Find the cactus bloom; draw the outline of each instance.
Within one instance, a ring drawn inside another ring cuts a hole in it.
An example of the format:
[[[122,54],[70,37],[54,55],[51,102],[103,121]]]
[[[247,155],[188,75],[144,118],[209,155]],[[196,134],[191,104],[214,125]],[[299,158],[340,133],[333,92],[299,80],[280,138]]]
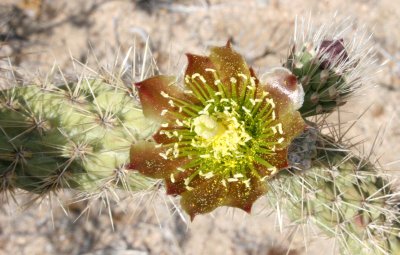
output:
[[[135,84],[139,94],[145,116],[159,122],[161,127],[153,136],[153,141],[143,141],[133,144],[131,148],[131,161],[130,168],[150,177],[164,179],[167,193],[171,195],[181,195],[181,206],[193,219],[195,215],[209,212],[220,206],[238,207],[249,213],[254,202],[267,191],[267,179],[273,176],[280,170],[288,167],[287,150],[290,143],[305,128],[305,123],[297,110],[301,105],[303,98],[302,88],[297,82],[296,77],[285,68],[278,68],[264,75],[262,81],[257,78],[253,70],[249,68],[241,55],[234,51],[229,43],[223,47],[213,47],[208,57],[187,54],[188,64],[184,78],[184,86],[177,86],[177,78],[170,76],[156,76]]]

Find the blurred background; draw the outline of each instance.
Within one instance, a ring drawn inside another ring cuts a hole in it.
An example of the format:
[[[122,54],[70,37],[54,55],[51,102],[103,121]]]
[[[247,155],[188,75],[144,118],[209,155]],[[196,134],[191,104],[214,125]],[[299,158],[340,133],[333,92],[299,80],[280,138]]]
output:
[[[1,0],[0,5],[0,50],[1,66],[12,65],[34,76],[45,75],[56,63],[65,73],[74,72],[71,57],[96,68],[96,62],[106,63],[125,53],[134,45],[138,51],[144,48],[147,41],[158,67],[162,73],[180,72],[186,63],[184,52],[206,54],[208,46],[225,44],[227,40],[232,40],[234,46],[258,72],[280,65],[287,55],[296,18],[310,18],[316,25],[331,22],[335,14],[339,18],[351,18],[357,27],[364,27],[369,32],[377,54],[377,67],[380,71],[373,88],[365,91],[346,106],[341,122],[352,121],[362,116],[348,135],[363,143],[359,149],[364,153],[373,152],[386,170],[395,173],[400,166],[400,116],[398,104],[400,97],[400,7],[400,1],[384,0],[358,0],[354,1],[336,0],[152,0]],[[112,204],[110,209],[101,210],[101,202],[95,203],[87,210],[87,201],[60,206],[57,197],[27,207],[23,196],[19,198],[18,205],[13,202],[0,204],[0,254],[70,254],[101,255],[105,254],[128,255],[163,254],[260,254],[265,255],[336,254],[334,241],[322,238],[314,229],[289,226],[279,230],[278,223],[279,217],[265,208],[265,198],[258,201],[251,216],[237,210],[222,208],[212,214],[196,217],[195,222],[186,222],[174,208],[177,201],[159,194],[146,194],[140,198],[123,200]]]

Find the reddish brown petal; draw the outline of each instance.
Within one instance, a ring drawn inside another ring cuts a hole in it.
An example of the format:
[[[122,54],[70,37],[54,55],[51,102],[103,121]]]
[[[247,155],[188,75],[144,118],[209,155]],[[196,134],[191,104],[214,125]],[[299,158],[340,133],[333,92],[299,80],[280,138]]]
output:
[[[188,100],[188,97],[179,89],[175,83],[177,78],[171,76],[158,75],[134,84],[138,90],[141,103],[143,110],[145,116],[161,122],[167,118],[167,116],[171,118],[171,115],[161,116],[162,110],[166,109],[167,110],[177,111],[177,109],[172,107],[169,103],[170,99],[163,96],[164,93],[169,96],[184,100]]]
[[[270,142],[268,143],[274,142],[276,150],[280,150],[287,147],[291,144],[292,140],[302,133],[305,129],[307,125],[305,123],[301,115],[298,111],[287,111],[277,117],[279,118],[271,124],[271,127],[278,131],[280,130],[284,133],[277,132],[273,135],[267,138],[265,138],[265,142]],[[279,143],[275,142],[279,141]]]
[[[179,140],[176,136],[170,137],[169,137],[164,133],[162,132],[172,132],[177,130],[188,129],[185,127],[180,127],[173,124],[175,123],[169,123],[169,127],[163,128],[163,127],[158,130],[153,136],[154,141],[159,144],[167,144],[172,143],[180,141]]]
[[[178,139],[176,137],[172,137],[170,138],[165,134],[162,133],[162,131],[165,131],[174,130],[174,127],[171,127],[167,128],[160,128],[153,136],[154,141],[159,144],[168,144],[174,142],[176,142]]]
[[[204,77],[206,81],[209,86],[214,87],[214,77],[212,73],[208,71],[205,70],[208,69],[215,69],[215,68],[213,64],[209,58],[205,56],[201,56],[188,53],[189,54],[186,54],[188,61],[188,67],[187,65],[185,76],[188,75],[186,76],[192,77],[192,75],[197,73]],[[202,85],[201,81],[197,84]]]
[[[283,135],[281,136],[285,139],[284,140],[281,144],[277,145],[277,149],[282,148],[289,146],[292,140],[299,135],[305,130],[306,126],[306,125],[303,119],[298,111],[294,111],[292,112],[287,112],[282,116],[280,116],[278,120],[282,125]]]
[[[173,182],[172,183],[171,179],[165,179],[165,182],[166,194],[174,196],[179,195],[184,192],[187,191],[186,186],[184,183],[184,178],[187,178],[189,176],[184,173],[179,173],[174,175],[174,179],[177,176],[179,179],[182,175],[183,176],[185,177],[180,179]]]
[[[130,163],[129,168],[133,169],[138,171],[144,175],[154,178],[170,178],[170,174],[174,172],[177,168],[189,162],[189,158],[178,158],[173,160],[161,158],[160,153],[165,153],[166,148],[162,147],[157,148],[155,143],[145,141],[141,141],[136,143],[131,146],[130,155]]]
[[[285,148],[284,149],[275,151],[275,153],[274,154],[266,155],[268,154],[261,155],[259,156],[263,159],[278,170],[284,169],[288,167],[288,160],[287,158],[288,154],[288,150],[289,149]],[[264,177],[270,175],[271,175],[271,168],[269,171],[266,166],[257,163],[254,166],[258,173],[260,177]]]
[[[259,87],[258,94],[261,94],[263,90],[269,92],[271,98],[273,98],[276,106],[276,112],[278,116],[284,114],[288,111],[294,111],[300,108],[303,103],[304,97],[304,92],[301,85],[297,83],[297,78],[288,70],[284,68],[276,68],[271,71],[265,74],[261,77],[261,86]]]
[[[220,178],[212,178],[206,180],[200,185],[197,186],[192,190],[182,193],[181,201],[181,205],[184,211],[189,214],[192,221],[196,215],[210,212],[220,206],[224,204],[228,189],[222,185]]]
[[[213,47],[211,50],[210,58],[216,69],[220,77],[221,82],[226,86],[231,84],[231,77],[235,78],[237,81],[237,93],[240,93],[243,88],[245,87],[246,83],[244,82],[242,77],[238,76],[238,74],[243,74],[247,77],[250,77],[251,75],[249,68],[246,63],[244,58],[240,54],[233,50],[228,42],[227,46],[221,47]]]
[[[169,195],[179,195],[184,192],[187,191],[185,183],[185,178],[187,178],[192,174],[194,170],[188,169],[183,172],[177,171],[172,175],[174,176],[174,180],[172,182],[171,178],[165,180],[166,189],[166,193]]]
[[[240,182],[232,182],[228,184],[228,194],[223,205],[240,208],[250,214],[253,203],[260,197],[267,192],[267,187],[266,183],[262,181],[255,177],[250,178],[250,184],[248,188],[244,183]]]

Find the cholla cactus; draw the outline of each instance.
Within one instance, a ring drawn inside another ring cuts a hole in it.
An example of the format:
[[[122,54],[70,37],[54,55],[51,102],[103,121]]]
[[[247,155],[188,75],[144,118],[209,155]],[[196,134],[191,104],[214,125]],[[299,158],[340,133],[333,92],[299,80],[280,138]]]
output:
[[[22,189],[43,196],[64,189],[73,189],[79,192],[83,199],[93,196],[98,197],[104,192],[111,192],[115,189],[121,189],[129,191],[144,190],[153,186],[155,182],[141,175],[125,170],[129,160],[129,151],[130,145],[154,132],[153,125],[145,119],[136,98],[135,91],[124,85],[124,78],[129,70],[122,67],[118,72],[114,72],[110,75],[82,75],[79,80],[58,85],[50,82],[46,82],[24,86],[14,86],[9,89],[0,91],[0,192]],[[140,75],[145,75],[146,69]]]
[[[303,19],[303,28],[296,29],[292,48],[284,66],[293,72],[297,77],[303,86],[305,93],[305,102],[300,110],[303,117],[313,116],[319,114],[332,112],[339,106],[345,104],[349,97],[366,87],[376,72],[375,67],[375,60],[373,50],[368,39],[368,34],[364,31],[360,30],[352,31],[351,29],[353,24],[348,20],[338,22],[334,20],[329,24],[325,24],[316,30],[309,20],[307,25]]]
[[[160,75],[133,79],[134,87],[127,87],[116,80],[109,80],[96,76],[60,86],[48,83],[36,86],[14,87],[0,92],[0,171],[1,191],[19,188],[41,195],[64,188],[81,190],[90,194],[109,188],[121,187],[127,190],[139,190],[154,186],[158,179],[163,179],[167,193],[175,196],[180,195],[182,208],[193,218],[199,214],[207,213],[220,206],[236,207],[249,212],[255,200],[266,194],[271,204],[285,209],[295,224],[315,224],[327,235],[337,238],[342,254],[400,254],[398,197],[388,178],[380,173],[378,168],[366,158],[352,154],[349,145],[322,131],[323,125],[307,117],[330,113],[345,103],[368,79],[373,59],[362,39],[348,40],[341,31],[334,37],[318,32],[316,38],[305,36],[295,43],[283,68],[276,68],[258,77],[229,43],[223,47],[213,47],[209,56],[188,55],[188,65],[181,86],[179,77]],[[134,99],[137,91],[142,106]]]
[[[343,137],[335,137],[335,131],[329,135],[323,135],[324,121],[310,124],[313,128],[309,129],[292,143],[289,157],[292,168],[279,174],[271,183],[271,191],[267,194],[272,204],[286,210],[290,218],[297,224],[315,224],[328,235],[337,238],[341,254],[400,254],[400,232],[399,223],[400,215],[398,207],[399,198],[397,192],[391,187],[392,181],[385,175],[367,158],[353,154],[350,150],[352,144],[343,144]],[[300,80],[306,94],[301,111],[303,117],[314,116],[321,116],[320,114],[332,112],[344,103],[368,81],[371,75],[377,71],[372,71],[374,58],[367,43],[357,31],[352,40],[347,39],[344,31],[337,31],[338,27],[334,28],[321,27],[316,33],[304,33],[307,35],[296,42],[285,65],[292,70]],[[338,35],[329,35],[323,32],[332,29]]]

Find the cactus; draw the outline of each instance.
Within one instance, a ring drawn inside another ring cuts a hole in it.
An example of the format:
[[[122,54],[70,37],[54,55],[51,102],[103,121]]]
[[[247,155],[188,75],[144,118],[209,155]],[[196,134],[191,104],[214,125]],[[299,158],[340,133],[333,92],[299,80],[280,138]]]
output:
[[[142,190],[154,186],[157,178],[164,179],[166,189],[169,194],[182,196],[182,206],[193,219],[195,215],[209,212],[220,206],[237,207],[249,212],[254,201],[265,193],[271,204],[284,208],[295,225],[314,223],[327,235],[338,239],[341,254],[400,254],[400,213],[396,204],[398,197],[390,182],[370,160],[354,154],[350,150],[350,146],[322,132],[320,125],[307,117],[331,113],[341,106],[368,81],[373,59],[370,54],[359,53],[365,44],[350,44],[343,38],[325,37],[324,33],[316,33],[322,36],[316,40],[296,41],[283,68],[277,68],[258,79],[253,69],[247,66],[242,56],[231,48],[230,42],[224,47],[214,47],[209,57],[188,54],[189,63],[184,80],[186,90],[174,85],[178,79],[171,76],[140,77],[142,81],[132,80],[136,88],[127,87],[117,82],[97,76],[61,85],[47,84],[13,87],[0,92],[0,192],[22,189],[32,193],[43,195],[63,189],[74,189],[89,195],[110,188],[121,188],[125,190]],[[138,90],[142,105],[135,98]],[[304,122],[309,127],[303,132]]]
[[[309,170],[297,170],[293,169],[285,171],[271,182],[271,191],[267,194],[272,204],[278,203],[288,214],[289,218],[297,224],[306,224],[310,222],[317,225],[326,235],[337,238],[342,254],[400,254],[399,219],[400,214],[396,202],[396,193],[390,185],[392,183],[368,159],[357,156],[349,151],[347,146],[342,146],[330,137],[321,135],[317,137],[315,147],[310,149],[316,153]],[[309,135],[297,139],[310,140]]]
[[[129,148],[131,144],[152,132],[151,122],[145,120],[141,110],[138,106],[132,92],[127,88],[121,86],[108,84],[104,79],[83,79],[79,81],[62,86],[48,85],[35,85],[15,87],[1,92],[0,101],[0,169],[1,191],[17,188],[41,195],[64,188],[72,189],[92,193],[101,189],[106,185],[118,187],[127,190],[141,190],[150,187],[154,182],[133,172],[127,172],[125,168],[129,155]]]
[[[299,34],[295,34],[293,45],[290,50],[289,56],[283,65],[295,74],[303,86],[305,94],[304,103],[300,111],[303,117],[307,117],[325,113],[330,113],[336,110],[340,106],[344,105],[353,95],[366,87],[376,73],[374,52],[367,37],[367,33],[361,30],[353,31],[351,40],[345,36],[347,29],[352,25],[347,19],[340,22],[334,21],[329,25],[322,26],[318,29],[314,28],[310,23],[306,25],[303,23],[304,28],[299,28]],[[327,34],[327,31],[334,31],[334,34]]]
[[[283,171],[270,182],[271,191],[267,195],[271,204],[285,210],[292,221],[296,224],[315,224],[328,236],[336,238],[341,254],[400,254],[400,212],[397,204],[399,198],[389,178],[373,163],[367,158],[357,155],[351,151],[352,144],[342,144],[342,138],[334,139],[334,131],[327,135],[323,130],[323,125],[308,120],[309,128],[300,136],[294,140],[289,151],[290,169]],[[334,112],[360,90],[376,71],[372,72],[374,57],[372,53],[367,50],[363,56],[361,53],[368,43],[359,38],[352,44],[342,38],[336,39],[324,32],[324,26],[318,32],[306,33],[311,37],[295,43],[284,66],[291,70],[301,82],[305,93],[304,104],[299,110],[304,118],[315,116],[324,119],[324,114]],[[315,34],[321,36],[316,39],[311,35]]]

